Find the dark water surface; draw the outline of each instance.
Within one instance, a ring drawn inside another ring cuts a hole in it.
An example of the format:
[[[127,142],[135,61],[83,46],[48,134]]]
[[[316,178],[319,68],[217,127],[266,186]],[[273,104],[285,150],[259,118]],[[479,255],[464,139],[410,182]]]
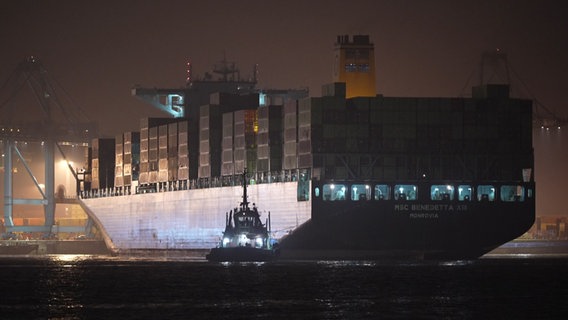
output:
[[[0,257],[0,319],[353,319],[568,319],[568,258],[496,258],[467,261],[365,261],[234,263],[217,264],[191,259],[138,258],[89,256],[46,256],[42,257]]]

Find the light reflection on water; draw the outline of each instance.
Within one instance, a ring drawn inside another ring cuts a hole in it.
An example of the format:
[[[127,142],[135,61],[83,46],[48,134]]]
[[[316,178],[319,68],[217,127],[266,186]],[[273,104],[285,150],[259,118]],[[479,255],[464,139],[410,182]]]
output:
[[[563,305],[568,294],[568,278],[556,276],[568,268],[568,259],[488,259],[457,261],[340,261],[236,263],[211,263],[201,260],[178,258],[127,256],[112,257],[106,256],[54,255],[39,257],[12,257],[0,259],[0,287],[9,288],[0,303],[1,318],[11,319],[32,318],[97,319],[102,318],[159,319],[212,318],[220,319],[253,317],[264,319],[315,318],[335,319],[356,318],[444,318],[459,319],[496,317],[515,318],[539,317],[554,318]],[[554,287],[545,286],[554,282]]]
[[[441,266],[447,266],[451,267],[458,266],[465,266],[470,265],[475,262],[471,260],[456,260],[454,261],[442,261],[438,264]]]

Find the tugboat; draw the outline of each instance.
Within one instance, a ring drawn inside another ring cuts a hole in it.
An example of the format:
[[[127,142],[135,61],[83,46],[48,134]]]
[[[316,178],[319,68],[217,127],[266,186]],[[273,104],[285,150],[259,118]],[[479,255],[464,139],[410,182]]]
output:
[[[269,261],[275,258],[278,252],[278,243],[273,243],[270,234],[270,211],[265,225],[261,222],[259,213],[255,203],[250,209],[247,197],[247,180],[246,169],[243,173],[243,199],[239,207],[226,213],[226,224],[222,239],[218,246],[211,249],[210,253],[206,255],[207,260],[215,262]]]

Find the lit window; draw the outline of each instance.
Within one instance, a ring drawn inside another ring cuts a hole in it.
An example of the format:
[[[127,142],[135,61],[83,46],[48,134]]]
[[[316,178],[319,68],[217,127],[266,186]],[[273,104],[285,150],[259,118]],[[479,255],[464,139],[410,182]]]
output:
[[[390,198],[390,189],[388,185],[376,185],[375,188],[375,192],[374,196],[375,200],[389,200]]]
[[[371,189],[369,185],[361,184],[355,184],[351,186],[351,200],[355,201],[370,200],[371,198]]]
[[[408,200],[416,200],[417,198],[417,189],[416,185],[395,185],[394,190],[394,199],[397,200],[401,201]]]
[[[323,187],[323,200],[326,201],[332,201],[345,200],[346,198],[347,186],[342,184],[325,184]]]
[[[478,201],[494,201],[495,199],[495,187],[492,185],[479,185],[477,189],[477,197]]]
[[[359,67],[359,71],[362,72],[369,72],[370,69],[368,64],[360,64]]]
[[[473,188],[469,185],[459,185],[458,188],[458,200],[461,201],[471,201],[472,199],[473,192]]]
[[[267,105],[267,95],[263,93],[260,93],[259,96],[259,104],[260,106],[264,106]]]
[[[357,70],[357,65],[353,63],[347,63],[349,64],[345,64],[345,71],[348,72],[356,72]]]
[[[452,185],[432,185],[431,188],[431,199],[434,200],[453,200],[454,196],[454,186]]]
[[[305,176],[302,174],[297,186],[297,200],[300,201],[309,201],[310,185],[309,181],[301,177]],[[317,193],[316,196],[319,196],[319,189],[316,188]]]
[[[500,189],[500,197],[502,201],[509,202],[520,201],[524,201],[524,190],[523,186],[517,185],[503,185]]]

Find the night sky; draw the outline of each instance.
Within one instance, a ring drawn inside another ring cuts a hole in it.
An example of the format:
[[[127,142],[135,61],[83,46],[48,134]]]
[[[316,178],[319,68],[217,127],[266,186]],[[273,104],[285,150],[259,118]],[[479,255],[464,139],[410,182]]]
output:
[[[176,88],[185,86],[185,63],[191,59],[194,76],[202,76],[224,57],[237,63],[243,77],[252,75],[254,63],[260,66],[259,88],[294,88],[309,87],[311,96],[320,96],[322,84],[332,82],[333,44],[339,34],[369,34],[374,44],[377,64],[377,92],[389,96],[465,96],[479,80],[471,75],[479,71],[481,52],[498,49],[508,54],[511,73],[512,95],[523,98],[535,98],[543,105],[565,119],[568,115],[568,107],[565,96],[568,91],[568,12],[564,1],[419,1],[295,1],[148,1],[40,1],[0,0],[0,86],[20,62],[30,55],[39,57],[49,72],[93,121],[99,121],[100,132],[109,137],[121,132],[137,130],[140,118],[165,115],[130,95],[130,88],[137,84],[145,87]],[[568,215],[568,207],[561,199],[566,199],[568,176],[568,125],[559,132],[535,133],[537,196],[537,215]]]

